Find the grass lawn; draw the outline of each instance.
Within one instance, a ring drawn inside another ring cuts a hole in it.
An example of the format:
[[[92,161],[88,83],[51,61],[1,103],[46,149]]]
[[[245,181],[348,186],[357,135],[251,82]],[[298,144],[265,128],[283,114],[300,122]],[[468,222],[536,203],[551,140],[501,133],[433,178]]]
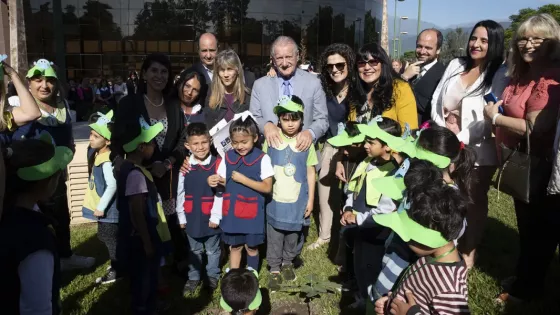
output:
[[[470,309],[473,314],[560,314],[560,270],[557,256],[550,269],[546,287],[541,294],[542,301],[504,309],[495,305],[493,300],[500,290],[500,281],[514,273],[518,251],[518,240],[516,222],[512,201],[508,196],[501,194],[499,199],[496,191],[492,189],[489,195],[490,203],[490,213],[483,242],[479,250],[479,257],[476,268],[471,271],[469,277],[469,293]],[[95,278],[103,275],[108,265],[106,250],[96,237],[96,225],[88,225],[72,227],[72,241],[76,254],[97,257],[97,263],[94,269],[82,272],[67,272],[63,274],[61,294],[64,314],[87,314],[94,315],[127,314],[128,310],[127,283],[123,281],[103,286],[94,285]],[[170,283],[172,290],[164,299],[170,307],[164,314],[219,314],[219,295],[217,291],[212,297],[202,291],[192,296],[181,296],[181,290],[185,280],[172,273]],[[313,274],[325,280],[336,280],[336,266],[332,264],[328,252],[332,252],[333,243],[330,251],[326,247],[313,251],[303,250],[304,266],[296,271],[298,278],[295,282],[300,282],[308,275]],[[279,292],[270,295],[266,289],[268,273],[265,262],[260,272],[260,282],[263,289],[264,301],[259,313],[265,314],[294,302],[303,301],[297,295]],[[341,314],[340,305],[347,305],[349,301],[347,297],[339,293],[324,295],[312,302],[312,314]],[[317,235],[314,223],[308,236],[308,243],[316,239]]]

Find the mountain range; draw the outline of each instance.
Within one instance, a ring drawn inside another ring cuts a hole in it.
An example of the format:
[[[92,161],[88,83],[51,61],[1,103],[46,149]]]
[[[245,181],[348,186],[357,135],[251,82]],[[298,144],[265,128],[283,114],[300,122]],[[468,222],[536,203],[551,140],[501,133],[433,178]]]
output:
[[[400,22],[401,32],[408,32],[408,34],[401,35],[402,45],[402,53],[409,51],[414,50],[416,45],[417,29],[418,20],[414,18],[409,18]],[[476,22],[468,23],[464,23],[442,27],[432,23],[424,21],[421,21],[421,29],[432,28],[440,29],[445,39],[445,34],[458,28],[462,29],[464,33],[470,33]],[[390,47],[392,50],[393,44],[393,35],[394,17],[389,15],[389,37]],[[511,25],[511,21],[498,21],[506,30]],[[399,20],[397,20],[397,30],[399,27]]]

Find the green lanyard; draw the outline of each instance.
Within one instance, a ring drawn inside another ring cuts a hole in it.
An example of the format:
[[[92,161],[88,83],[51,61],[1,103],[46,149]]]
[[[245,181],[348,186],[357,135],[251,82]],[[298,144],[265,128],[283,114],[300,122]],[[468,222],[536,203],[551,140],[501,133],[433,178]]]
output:
[[[399,281],[396,286],[396,290],[393,290],[394,294],[393,293],[393,298],[396,297],[401,285],[410,277],[420,270],[425,266],[430,263],[434,262],[452,253],[456,248],[454,245],[453,248],[446,252],[432,259],[427,260],[426,262],[417,268],[417,269],[411,271],[413,265],[413,264],[409,265],[405,270],[403,274],[403,276]],[[386,304],[390,306],[390,303]],[[411,270],[410,275],[409,272]]]

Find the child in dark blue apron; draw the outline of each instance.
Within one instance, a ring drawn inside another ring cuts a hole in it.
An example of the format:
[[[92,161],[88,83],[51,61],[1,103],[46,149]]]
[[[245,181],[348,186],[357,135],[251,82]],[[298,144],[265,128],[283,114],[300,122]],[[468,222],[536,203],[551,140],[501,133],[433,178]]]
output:
[[[151,126],[140,116],[140,123],[132,121],[121,127],[125,129],[123,150],[127,153],[126,159],[121,166],[117,180],[117,206],[119,214],[118,220],[119,224],[117,251],[118,260],[126,266],[127,273],[130,277],[130,286],[132,310],[132,314],[153,314],[155,310],[159,269],[162,257],[164,253],[163,244],[170,239],[169,232],[158,193],[151,174],[143,165],[153,154],[156,145],[154,139],[163,128],[161,122]]]
[[[296,277],[293,266],[293,261],[299,252],[298,243],[303,227],[311,214],[313,207],[316,175],[315,166],[318,162],[314,146],[304,151],[296,150],[296,137],[302,131],[303,113],[303,102],[298,96],[284,96],[273,110],[278,116],[280,130],[281,144],[277,147],[270,147],[266,141],[262,149],[270,156],[275,172],[272,199],[267,206],[267,261],[270,268],[269,288],[272,292],[279,290],[281,281],[294,281]]]
[[[225,186],[225,192],[222,199],[218,193],[216,202],[223,202],[223,216],[220,226],[223,232],[222,239],[226,245],[230,245],[230,268],[240,268],[243,247],[247,252],[247,265],[258,271],[259,259],[258,245],[264,243],[265,235],[265,195],[270,193],[272,189],[272,179],[274,172],[271,162],[270,157],[255,146],[259,132],[255,122],[250,116],[234,120],[230,127],[230,136],[233,149],[226,152],[225,157],[221,162],[218,168],[218,174],[208,177],[208,184],[212,187]]]
[[[185,231],[189,243],[190,251],[188,279],[183,290],[183,294],[193,293],[201,283],[201,273],[203,265],[203,253],[206,252],[207,259],[206,272],[208,279],[208,286],[212,292],[218,287],[220,272],[219,262],[221,254],[220,239],[221,231],[218,226],[222,215],[222,204],[214,203],[215,188],[211,188],[207,183],[208,177],[216,174],[221,158],[211,154],[211,138],[207,127],[203,122],[190,123],[186,130],[187,138],[186,147],[191,153],[189,160],[191,169],[187,174],[179,174],[178,182],[176,211],[181,228]]]
[[[0,280],[0,308],[3,314],[59,314],[61,310],[60,297],[60,262],[55,232],[50,218],[34,208],[38,201],[50,197],[56,190],[61,174],[73,157],[72,151],[65,147],[53,147],[51,136],[44,132],[40,140],[34,139],[14,142],[11,149],[11,156],[7,158],[8,186],[7,200],[0,222]]]

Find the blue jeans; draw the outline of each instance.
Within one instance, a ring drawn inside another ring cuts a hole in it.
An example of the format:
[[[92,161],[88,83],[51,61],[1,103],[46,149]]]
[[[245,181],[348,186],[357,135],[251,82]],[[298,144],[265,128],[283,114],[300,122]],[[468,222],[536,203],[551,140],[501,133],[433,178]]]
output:
[[[219,265],[221,252],[220,241],[220,234],[199,238],[194,238],[188,235],[187,236],[190,245],[189,264],[189,269],[188,276],[189,280],[201,280],[201,276],[200,274],[202,267],[203,252],[206,251],[207,259],[206,271],[209,278],[214,278],[219,279],[220,271]]]

